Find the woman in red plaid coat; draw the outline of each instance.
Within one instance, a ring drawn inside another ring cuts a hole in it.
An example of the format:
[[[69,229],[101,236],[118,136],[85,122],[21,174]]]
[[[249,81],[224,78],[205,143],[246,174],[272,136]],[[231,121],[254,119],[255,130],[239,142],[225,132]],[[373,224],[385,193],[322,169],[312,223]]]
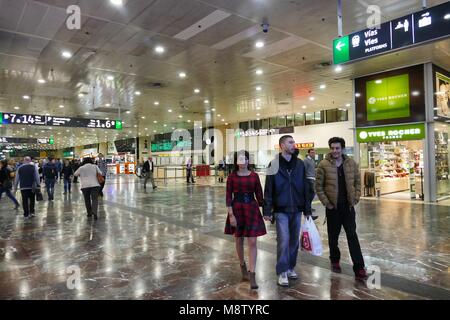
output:
[[[229,175],[227,182],[226,203],[228,210],[228,214],[225,229],[225,234],[234,234],[236,241],[236,248],[241,267],[243,281],[250,281],[251,289],[258,289],[255,278],[255,272],[257,252],[257,237],[262,236],[266,234],[266,228],[259,207],[263,205],[263,194],[259,176],[254,172],[249,169],[249,153],[246,151],[240,151],[234,155],[235,170]],[[244,236],[247,240],[249,249],[249,264],[250,268],[247,270],[244,258]]]

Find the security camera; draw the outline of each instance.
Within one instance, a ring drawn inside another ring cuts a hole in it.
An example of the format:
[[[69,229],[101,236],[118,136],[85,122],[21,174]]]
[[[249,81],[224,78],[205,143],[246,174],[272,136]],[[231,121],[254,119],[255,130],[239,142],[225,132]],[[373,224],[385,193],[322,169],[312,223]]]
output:
[[[265,34],[266,33],[269,31],[269,23],[265,22],[261,24],[262,30]]]

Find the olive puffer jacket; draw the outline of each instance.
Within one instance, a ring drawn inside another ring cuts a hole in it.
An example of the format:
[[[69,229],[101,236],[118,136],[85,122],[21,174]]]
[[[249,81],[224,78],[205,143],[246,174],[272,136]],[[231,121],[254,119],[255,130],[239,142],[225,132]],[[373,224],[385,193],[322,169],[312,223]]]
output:
[[[315,188],[317,195],[323,205],[327,206],[327,205],[332,204],[335,208],[337,207],[338,193],[338,173],[335,161],[330,154],[327,154],[324,160],[321,161],[317,167]],[[351,158],[345,155],[343,155],[344,162],[343,162],[346,185],[348,202],[353,206],[358,203],[361,195],[361,181],[359,169],[357,163]]]

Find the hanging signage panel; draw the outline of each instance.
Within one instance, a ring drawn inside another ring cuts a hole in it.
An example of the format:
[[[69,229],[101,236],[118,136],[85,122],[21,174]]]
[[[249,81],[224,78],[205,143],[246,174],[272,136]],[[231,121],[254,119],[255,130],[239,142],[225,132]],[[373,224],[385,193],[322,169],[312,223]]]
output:
[[[356,131],[357,138],[357,142],[362,143],[373,142],[413,140],[421,140],[425,138],[425,124],[421,123],[422,124],[411,124],[407,125],[387,126],[383,127],[363,128],[357,128]]]
[[[450,36],[450,1],[440,5],[430,8],[381,24],[379,28],[367,29],[350,34],[333,40],[333,60],[334,64],[338,64],[366,58],[398,49],[403,49],[415,45],[444,38]]]
[[[122,120],[93,119],[49,116],[33,115],[13,113],[0,113],[0,120],[2,124],[16,124],[35,125],[40,126],[63,127],[95,128],[108,129],[113,129],[122,130]]]

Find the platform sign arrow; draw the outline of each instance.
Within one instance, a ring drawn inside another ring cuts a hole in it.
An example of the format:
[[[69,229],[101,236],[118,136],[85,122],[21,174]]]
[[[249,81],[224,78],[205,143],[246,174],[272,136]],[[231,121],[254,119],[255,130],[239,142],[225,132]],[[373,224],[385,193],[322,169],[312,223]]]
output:
[[[350,59],[349,50],[349,37],[347,36],[343,36],[345,37],[335,39],[333,43],[333,59],[334,64],[337,64],[345,62],[349,60]]]

